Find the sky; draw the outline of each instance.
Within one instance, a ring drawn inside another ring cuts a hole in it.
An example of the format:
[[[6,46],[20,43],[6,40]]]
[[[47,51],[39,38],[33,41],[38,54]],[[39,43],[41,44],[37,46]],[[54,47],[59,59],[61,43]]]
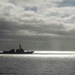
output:
[[[0,50],[15,48],[18,48],[18,44],[20,43],[22,44],[24,49],[30,50],[34,49],[35,50],[69,50],[74,50],[75,48],[75,16],[75,0],[0,0]]]

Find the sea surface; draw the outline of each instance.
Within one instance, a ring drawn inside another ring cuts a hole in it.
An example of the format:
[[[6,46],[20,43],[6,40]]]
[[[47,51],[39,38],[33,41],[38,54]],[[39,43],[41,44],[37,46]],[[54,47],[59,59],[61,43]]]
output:
[[[68,54],[63,54],[65,53],[61,54],[60,53],[58,54],[46,54],[48,53],[44,54],[35,53],[33,54],[0,54],[0,75],[75,75],[75,54],[72,53]]]

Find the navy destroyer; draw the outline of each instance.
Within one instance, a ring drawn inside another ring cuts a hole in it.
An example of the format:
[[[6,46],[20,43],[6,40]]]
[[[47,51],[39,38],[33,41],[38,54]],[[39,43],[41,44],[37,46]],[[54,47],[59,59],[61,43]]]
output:
[[[8,51],[4,51],[1,53],[6,54],[31,54],[35,51],[26,51],[25,49],[25,52],[22,48],[20,43],[19,45],[19,49],[12,49]]]

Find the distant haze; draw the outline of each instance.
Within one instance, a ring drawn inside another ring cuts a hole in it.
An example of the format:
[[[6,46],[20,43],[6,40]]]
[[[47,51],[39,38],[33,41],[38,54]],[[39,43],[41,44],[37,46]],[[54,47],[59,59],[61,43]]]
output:
[[[31,49],[38,50],[75,50],[75,1],[73,0],[0,0],[0,50],[7,50],[13,48],[18,48],[18,44],[21,43],[23,48],[29,50],[33,50]]]

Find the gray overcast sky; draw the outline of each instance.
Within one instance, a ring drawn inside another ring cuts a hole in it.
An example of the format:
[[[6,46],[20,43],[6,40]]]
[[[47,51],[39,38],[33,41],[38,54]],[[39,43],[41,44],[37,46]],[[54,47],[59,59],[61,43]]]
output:
[[[0,48],[1,50],[6,49],[16,48],[18,45],[18,43],[20,43],[22,44],[24,49],[37,49],[41,50],[45,49],[52,50],[66,50],[75,49],[75,45],[74,47],[75,41],[74,42],[75,38],[75,0],[0,0]]]

